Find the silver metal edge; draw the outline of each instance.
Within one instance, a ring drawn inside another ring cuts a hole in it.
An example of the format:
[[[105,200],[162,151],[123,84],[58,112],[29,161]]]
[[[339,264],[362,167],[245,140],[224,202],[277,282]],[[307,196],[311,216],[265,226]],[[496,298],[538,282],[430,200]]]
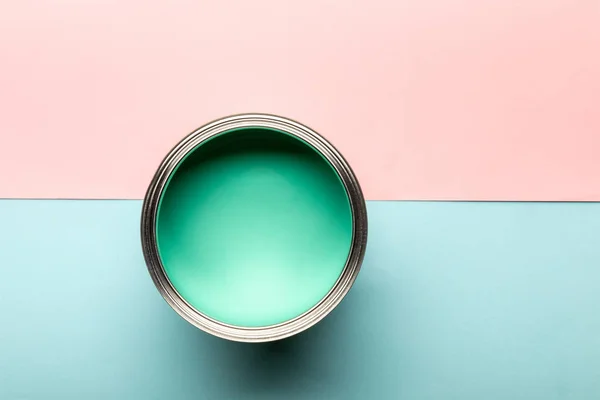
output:
[[[346,161],[333,145],[313,130],[295,121],[275,115],[251,113],[235,115],[216,120],[195,130],[178,143],[166,156],[157,170],[148,188],[143,203],[141,219],[141,238],[143,254],[151,277],[159,292],[170,306],[182,317],[193,325],[213,335],[229,340],[243,342],[265,342],[279,340],[299,333],[313,326],[327,315],[341,302],[352,286],[360,270],[366,248],[368,227],[366,205],[358,180]],[[194,308],[182,298],[172,285],[166,274],[158,253],[155,225],[161,194],[171,174],[183,158],[201,143],[219,134],[234,129],[251,127],[276,129],[303,140],[319,152],[334,168],[345,187],[349,198],[352,215],[353,228],[351,249],[345,266],[339,278],[323,299],[309,310],[294,319],[275,325],[263,327],[244,327],[229,325],[210,318]]]

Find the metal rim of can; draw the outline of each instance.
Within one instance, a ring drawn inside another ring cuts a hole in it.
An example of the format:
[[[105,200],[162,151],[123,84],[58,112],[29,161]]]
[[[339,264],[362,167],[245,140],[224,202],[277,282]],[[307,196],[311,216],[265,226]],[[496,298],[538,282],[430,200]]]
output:
[[[265,342],[283,339],[301,332],[313,326],[327,315],[341,302],[352,286],[360,270],[366,248],[368,227],[366,205],[358,180],[347,162],[334,146],[316,132],[304,125],[292,120],[274,115],[253,113],[234,115],[213,121],[195,130],[179,142],[165,157],[156,172],[148,188],[143,202],[141,220],[141,236],[142,248],[147,268],[156,287],[168,304],[182,317],[196,327],[215,336],[238,342]],[[306,143],[323,156],[335,170],[343,184],[349,199],[352,218],[352,240],[349,255],[342,271],[335,284],[323,298],[309,310],[290,320],[274,325],[259,327],[248,327],[229,325],[209,317],[193,307],[180,295],[171,283],[165,271],[158,252],[156,232],[156,222],[161,196],[170,176],[185,156],[209,139],[232,130],[242,128],[271,128],[295,137]]]

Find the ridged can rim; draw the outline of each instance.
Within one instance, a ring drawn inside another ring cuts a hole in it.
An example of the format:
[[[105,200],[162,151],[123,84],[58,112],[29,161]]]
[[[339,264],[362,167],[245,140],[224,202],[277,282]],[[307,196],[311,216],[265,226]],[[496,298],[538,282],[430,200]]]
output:
[[[299,333],[313,326],[327,315],[341,302],[352,286],[360,270],[366,248],[368,225],[365,199],[357,179],[347,162],[335,147],[319,134],[306,126],[290,119],[274,115],[253,113],[234,115],[219,119],[202,126],[192,132],[179,142],[165,157],[158,168],[148,188],[143,202],[141,220],[141,236],[142,248],[147,267],[154,284],[167,303],[182,317],[190,323],[208,333],[229,340],[243,342],[265,342],[279,340]],[[352,218],[352,238],[350,250],[345,266],[333,287],[319,302],[306,312],[290,320],[274,325],[262,327],[247,327],[230,325],[209,317],[192,306],[179,294],[170,281],[159,256],[156,231],[157,216],[161,197],[171,175],[183,159],[200,145],[212,138],[223,133],[241,128],[265,128],[280,131],[304,141],[328,161],[339,177],[348,195]]]

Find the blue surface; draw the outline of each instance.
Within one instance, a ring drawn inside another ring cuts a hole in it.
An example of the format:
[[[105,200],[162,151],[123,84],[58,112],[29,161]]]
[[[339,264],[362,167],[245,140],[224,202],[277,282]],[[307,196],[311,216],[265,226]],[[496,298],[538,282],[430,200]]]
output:
[[[262,345],[237,344],[208,336],[180,319],[163,301],[146,273],[139,242],[140,201],[0,201],[0,399],[230,399],[234,398],[447,399],[600,399],[600,203],[449,203],[369,202],[370,234],[366,259],[357,283],[342,304],[327,319],[305,333],[285,341]]]

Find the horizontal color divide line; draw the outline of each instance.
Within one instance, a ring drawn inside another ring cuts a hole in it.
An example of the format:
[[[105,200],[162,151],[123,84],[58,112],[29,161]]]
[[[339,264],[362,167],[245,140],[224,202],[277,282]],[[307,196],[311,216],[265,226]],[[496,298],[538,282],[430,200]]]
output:
[[[600,203],[599,200],[545,200],[460,200],[450,199],[446,200],[440,199],[413,199],[389,200],[367,199],[367,203],[383,202],[396,203],[464,203],[524,203],[528,204],[545,203],[554,203],[558,204],[569,203],[580,203],[584,204],[591,203]],[[141,201],[144,199],[111,198],[32,198],[0,198],[0,201],[129,201],[136,202]]]

